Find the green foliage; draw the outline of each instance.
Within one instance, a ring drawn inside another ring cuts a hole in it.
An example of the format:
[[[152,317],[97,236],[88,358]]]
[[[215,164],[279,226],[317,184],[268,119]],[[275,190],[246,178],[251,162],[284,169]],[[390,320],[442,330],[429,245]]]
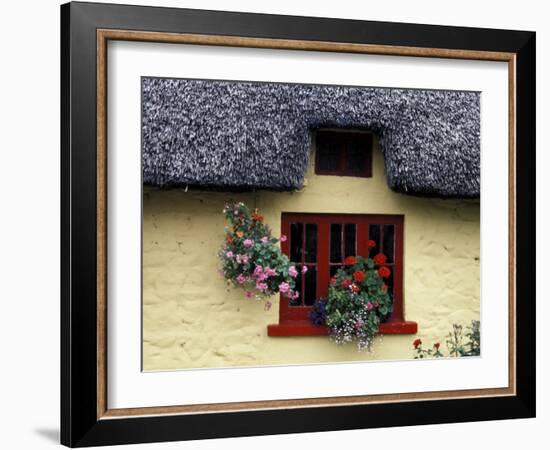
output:
[[[453,324],[453,329],[447,336],[446,341],[446,345],[449,352],[449,356],[454,357],[480,356],[480,322],[476,320],[472,320],[470,325],[466,327],[466,334],[462,325],[458,324]],[[434,349],[423,349],[421,339],[416,339],[413,343],[415,355],[414,358],[419,359],[430,357],[442,357],[445,355],[439,351],[439,343],[434,344]]]
[[[292,266],[287,256],[282,254],[278,242],[287,238],[282,236],[280,240],[271,236],[271,230],[263,221],[263,217],[256,211],[252,212],[244,203],[226,204],[223,211],[226,218],[232,226],[226,228],[225,242],[220,249],[219,255],[222,266],[221,272],[222,276],[236,287],[245,289],[245,297],[263,299],[280,292],[291,298],[296,298],[299,294],[294,291],[297,272],[296,268]]]
[[[378,333],[380,323],[391,311],[391,301],[387,291],[387,287],[375,268],[375,263],[371,258],[351,257],[346,260],[346,266],[338,271],[331,280],[326,307],[326,323],[329,328],[334,339],[339,345],[347,342],[356,341],[360,350],[366,349],[371,350],[374,337]]]

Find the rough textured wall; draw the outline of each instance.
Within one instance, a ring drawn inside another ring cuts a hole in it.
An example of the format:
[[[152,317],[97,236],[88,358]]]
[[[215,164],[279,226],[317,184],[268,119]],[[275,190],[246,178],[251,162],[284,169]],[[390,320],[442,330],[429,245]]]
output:
[[[479,319],[479,202],[420,198],[394,193],[386,185],[381,152],[374,148],[373,178],[357,178],[314,175],[311,157],[306,186],[301,192],[264,192],[238,194],[145,188],[143,206],[143,365],[145,370],[209,367],[292,364],[380,359],[404,359],[412,357],[412,341],[419,336],[427,345],[441,339],[445,351],[444,338],[454,323],[468,324],[472,319]],[[404,296],[405,318],[419,322],[418,335],[387,335],[375,344],[373,353],[357,352],[355,345],[338,346],[325,337],[267,337],[266,325],[278,322],[278,297],[274,297],[272,310],[266,312],[262,303],[244,298],[242,291],[227,286],[217,273],[217,250],[222,240],[225,223],[222,213],[223,204],[231,198],[259,208],[277,237],[280,232],[281,212],[312,212],[405,214]]]

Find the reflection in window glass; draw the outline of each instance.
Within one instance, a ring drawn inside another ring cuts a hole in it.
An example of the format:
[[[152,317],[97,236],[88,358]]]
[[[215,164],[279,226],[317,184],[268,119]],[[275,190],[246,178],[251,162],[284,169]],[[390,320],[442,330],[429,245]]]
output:
[[[292,223],[290,226],[290,260],[294,262],[302,262],[302,247],[303,227],[303,223]]]
[[[316,262],[317,258],[317,224],[306,224],[306,237],[305,258],[305,262]]]
[[[308,266],[308,270],[305,276],[305,284],[304,303],[307,307],[313,305],[317,295],[316,289],[317,279],[317,274],[315,266]]]
[[[330,229],[330,261],[333,263],[339,263],[343,261],[342,254],[342,224],[331,224]]]
[[[345,230],[345,257],[350,256],[356,256],[357,253],[356,248],[356,224],[347,224],[344,226]]]
[[[387,263],[394,263],[394,243],[395,229],[394,225],[383,225],[383,252],[387,257]]]

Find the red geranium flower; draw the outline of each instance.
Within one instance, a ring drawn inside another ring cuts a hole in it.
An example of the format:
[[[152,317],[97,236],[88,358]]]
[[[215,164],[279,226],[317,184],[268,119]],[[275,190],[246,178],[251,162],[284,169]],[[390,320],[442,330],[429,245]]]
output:
[[[352,265],[356,264],[356,258],[353,256],[349,256],[347,257],[346,257],[344,262],[345,262],[346,265]]]
[[[387,259],[386,255],[383,254],[383,253],[379,253],[373,257],[373,261],[374,261],[376,265],[382,265],[386,263]]]
[[[356,293],[360,291],[360,287],[358,285],[354,284],[352,284],[351,287],[352,291]]]
[[[434,344],[434,348],[437,350],[439,349],[440,345],[440,343],[438,342]]]
[[[381,278],[388,278],[391,274],[391,272],[389,268],[385,266],[383,266],[378,269],[378,273]]]
[[[345,279],[344,279],[342,283],[342,287],[345,289],[348,289],[351,284],[351,280],[347,278]]]
[[[372,248],[376,246],[376,242],[373,240],[368,240],[367,242],[367,246],[368,248]]]
[[[414,348],[417,349],[422,343],[421,339],[416,339],[413,343]]]
[[[364,281],[365,277],[365,273],[362,271],[355,271],[353,275],[353,277],[356,282],[360,282]]]
[[[261,222],[262,222],[264,218],[262,215],[255,212],[252,214],[252,218],[254,221]]]

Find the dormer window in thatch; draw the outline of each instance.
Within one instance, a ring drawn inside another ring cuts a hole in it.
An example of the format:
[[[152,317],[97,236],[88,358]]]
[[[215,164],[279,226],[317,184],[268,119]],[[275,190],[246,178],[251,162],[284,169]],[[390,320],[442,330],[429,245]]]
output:
[[[318,175],[328,175],[362,177],[372,177],[372,155],[373,137],[371,133],[355,130],[333,130],[318,130],[315,137],[316,143],[316,150],[315,173]]]

